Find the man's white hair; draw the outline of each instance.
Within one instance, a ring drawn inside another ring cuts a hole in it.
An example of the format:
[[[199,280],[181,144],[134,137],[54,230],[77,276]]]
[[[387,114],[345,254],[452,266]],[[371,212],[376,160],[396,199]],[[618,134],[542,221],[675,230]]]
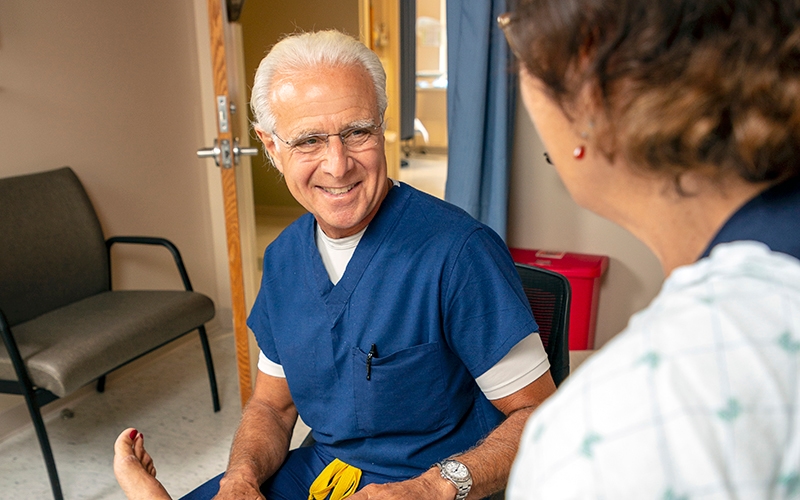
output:
[[[255,75],[250,104],[254,117],[253,127],[270,134],[274,132],[276,124],[269,97],[276,75],[290,75],[295,72],[322,67],[339,67],[360,66],[364,68],[372,79],[376,95],[379,114],[382,118],[387,106],[386,83],[386,73],[377,55],[355,38],[335,30],[320,31],[290,35],[278,42],[262,60]]]

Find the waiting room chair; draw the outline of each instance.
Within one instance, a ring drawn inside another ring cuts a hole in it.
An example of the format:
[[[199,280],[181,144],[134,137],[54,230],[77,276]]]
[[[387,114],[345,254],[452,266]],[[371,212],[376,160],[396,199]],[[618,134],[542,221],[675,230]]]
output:
[[[524,291],[527,297],[535,319],[539,327],[539,333],[550,363],[550,372],[557,387],[569,374],[569,349],[568,345],[569,311],[571,288],[569,282],[565,276],[549,270],[523,264],[516,263],[515,266],[522,281]]]
[[[59,500],[63,497],[52,451],[42,417],[40,407],[95,381],[99,392],[103,392],[106,374],[194,330],[199,331],[211,387],[214,411],[219,411],[220,407],[212,359],[204,324],[215,316],[214,304],[207,296],[194,292],[177,248],[166,239],[142,237],[116,237],[105,240],[97,216],[79,180],[70,168],[0,179],[0,330],[4,347],[0,346],[0,393],[24,395],[45,460],[54,497]],[[111,291],[110,250],[114,244],[139,244],[164,246],[171,252],[186,290],[139,290]]]

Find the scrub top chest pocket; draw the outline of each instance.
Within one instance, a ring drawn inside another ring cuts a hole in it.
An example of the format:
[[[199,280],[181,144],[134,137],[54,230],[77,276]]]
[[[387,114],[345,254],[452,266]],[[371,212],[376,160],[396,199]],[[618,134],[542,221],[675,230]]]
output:
[[[440,344],[435,342],[411,347],[392,353],[382,353],[379,345],[370,346],[366,351],[358,347],[352,349],[355,412],[358,429],[371,435],[378,434],[417,433],[435,430],[442,425],[447,407],[443,393],[446,387],[442,376]]]

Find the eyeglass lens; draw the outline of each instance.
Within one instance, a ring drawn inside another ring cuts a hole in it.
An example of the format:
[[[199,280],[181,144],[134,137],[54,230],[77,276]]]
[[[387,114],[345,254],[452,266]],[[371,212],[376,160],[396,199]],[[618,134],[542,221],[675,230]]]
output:
[[[373,147],[377,144],[374,137],[380,132],[380,127],[376,126],[369,127],[356,127],[347,129],[338,133],[326,134],[312,134],[300,137],[292,141],[282,141],[295,151],[304,155],[316,155],[324,153],[327,149],[329,142],[331,136],[338,136],[347,150],[353,152],[360,152]]]

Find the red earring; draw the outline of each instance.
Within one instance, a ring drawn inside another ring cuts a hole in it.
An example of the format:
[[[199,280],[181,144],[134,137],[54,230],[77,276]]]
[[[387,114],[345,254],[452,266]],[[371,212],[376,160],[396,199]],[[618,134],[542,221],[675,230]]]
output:
[[[574,150],[573,152],[573,156],[577,159],[581,159],[583,158],[585,154],[585,150],[584,146],[577,146]]]

